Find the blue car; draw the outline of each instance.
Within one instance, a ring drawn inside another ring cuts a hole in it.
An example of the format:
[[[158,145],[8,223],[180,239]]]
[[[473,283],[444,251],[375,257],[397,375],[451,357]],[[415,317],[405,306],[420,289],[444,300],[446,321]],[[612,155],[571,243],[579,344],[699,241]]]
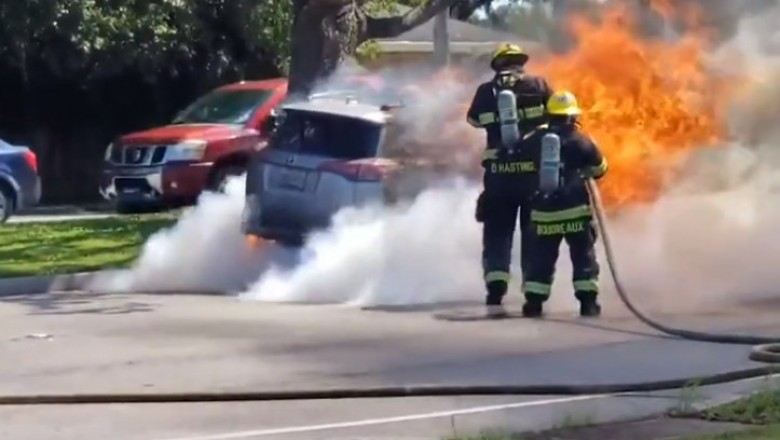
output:
[[[6,221],[14,211],[33,206],[39,203],[41,194],[41,185],[38,170],[37,157],[29,148],[22,146],[13,146],[0,139],[0,223]]]

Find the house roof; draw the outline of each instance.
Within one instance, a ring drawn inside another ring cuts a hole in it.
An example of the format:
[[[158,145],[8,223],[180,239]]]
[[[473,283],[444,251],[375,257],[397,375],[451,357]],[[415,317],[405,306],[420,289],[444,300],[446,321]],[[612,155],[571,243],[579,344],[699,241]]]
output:
[[[454,19],[448,17],[447,26],[450,42],[450,50],[455,53],[483,53],[492,51],[499,42],[513,42],[519,44],[529,50],[533,51],[541,44],[537,42],[524,41],[517,35]],[[433,36],[435,19],[431,19],[423,24],[395,37],[376,40],[383,52],[433,52]],[[402,14],[411,9],[405,6],[397,5],[394,14]]]
[[[517,35],[511,33],[494,30],[489,28],[449,18],[447,22],[448,31],[451,42],[488,43],[494,43],[504,41],[512,41],[520,39]],[[417,27],[395,37],[383,40],[385,41],[431,42],[433,38],[434,26],[435,20],[432,19]]]

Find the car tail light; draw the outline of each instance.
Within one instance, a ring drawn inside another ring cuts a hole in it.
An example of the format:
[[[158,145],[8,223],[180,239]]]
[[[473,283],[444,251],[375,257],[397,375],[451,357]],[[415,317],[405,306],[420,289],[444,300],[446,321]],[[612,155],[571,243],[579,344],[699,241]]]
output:
[[[29,167],[35,172],[37,173],[38,171],[38,163],[36,154],[32,151],[28,149],[24,154],[24,158]]]
[[[350,180],[359,181],[380,181],[385,177],[386,171],[383,167],[374,164],[358,163],[338,161],[323,163],[318,169],[340,175]]]

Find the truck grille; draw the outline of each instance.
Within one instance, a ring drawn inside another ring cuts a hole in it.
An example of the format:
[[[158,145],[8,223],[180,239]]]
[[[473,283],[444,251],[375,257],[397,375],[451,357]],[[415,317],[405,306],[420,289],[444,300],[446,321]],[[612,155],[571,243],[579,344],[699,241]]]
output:
[[[111,161],[116,164],[125,165],[129,165],[144,166],[161,164],[164,161],[167,145],[126,145],[113,149],[111,156]]]

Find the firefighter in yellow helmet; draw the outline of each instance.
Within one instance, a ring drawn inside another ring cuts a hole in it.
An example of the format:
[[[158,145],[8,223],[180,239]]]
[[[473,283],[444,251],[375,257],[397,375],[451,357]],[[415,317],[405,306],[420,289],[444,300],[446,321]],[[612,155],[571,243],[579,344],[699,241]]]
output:
[[[580,315],[584,317],[600,316],[601,308],[597,300],[599,291],[598,279],[599,269],[595,250],[596,230],[593,224],[593,216],[586,184],[587,179],[600,179],[607,171],[607,161],[593,141],[578,129],[577,118],[582,112],[574,95],[568,91],[558,91],[547,102],[548,123],[528,134],[521,147],[533,156],[538,172],[538,183],[535,194],[530,201],[529,251],[533,256],[523,289],[525,300],[523,315],[530,317],[542,316],[544,303],[550,295],[559,250],[562,240],[567,243],[573,268],[573,285],[575,296],[580,304]]]
[[[490,65],[495,74],[492,79],[479,85],[467,113],[467,120],[472,126],[484,129],[486,133],[486,148],[483,159],[484,177],[484,189],[477,200],[476,220],[483,224],[483,242],[482,263],[487,294],[486,305],[500,314],[502,301],[508,289],[513,237],[519,218],[521,232],[527,229],[529,215],[524,206],[530,194],[530,186],[522,183],[535,174],[533,168],[529,167],[530,162],[519,157],[517,147],[524,133],[543,123],[545,116],[545,104],[553,92],[546,79],[525,73],[525,66],[529,59],[523,48],[515,44],[503,43],[492,54]],[[521,241],[520,257],[522,270],[525,277],[528,255],[524,237]]]

